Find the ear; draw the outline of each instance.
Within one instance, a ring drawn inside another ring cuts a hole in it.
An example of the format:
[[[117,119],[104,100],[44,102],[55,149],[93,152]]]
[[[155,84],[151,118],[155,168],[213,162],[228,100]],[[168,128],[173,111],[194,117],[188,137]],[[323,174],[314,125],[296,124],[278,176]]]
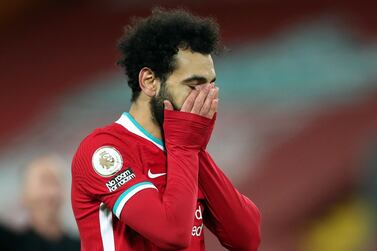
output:
[[[141,69],[139,73],[139,85],[143,93],[150,97],[155,96],[158,88],[158,82],[155,76],[153,71],[149,68],[145,67]]]

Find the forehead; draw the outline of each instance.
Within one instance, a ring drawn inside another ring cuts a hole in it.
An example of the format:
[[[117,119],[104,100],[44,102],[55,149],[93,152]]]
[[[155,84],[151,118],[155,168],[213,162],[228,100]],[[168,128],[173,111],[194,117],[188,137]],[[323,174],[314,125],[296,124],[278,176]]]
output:
[[[213,61],[211,55],[207,55],[196,52],[193,52],[189,50],[182,50],[180,49],[176,56],[176,68],[173,74],[176,78],[183,79],[189,77],[193,75],[202,76],[208,80],[212,80],[215,76],[215,71]]]

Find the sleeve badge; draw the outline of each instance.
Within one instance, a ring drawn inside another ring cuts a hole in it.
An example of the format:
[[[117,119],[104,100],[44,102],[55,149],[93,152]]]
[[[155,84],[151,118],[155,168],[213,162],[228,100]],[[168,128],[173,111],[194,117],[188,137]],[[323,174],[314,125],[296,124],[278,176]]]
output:
[[[118,172],[122,168],[123,164],[123,160],[121,155],[118,150],[113,147],[109,146],[104,146],[99,148],[94,152],[94,153],[92,157],[92,165],[97,174],[104,177],[108,177],[112,176]]]

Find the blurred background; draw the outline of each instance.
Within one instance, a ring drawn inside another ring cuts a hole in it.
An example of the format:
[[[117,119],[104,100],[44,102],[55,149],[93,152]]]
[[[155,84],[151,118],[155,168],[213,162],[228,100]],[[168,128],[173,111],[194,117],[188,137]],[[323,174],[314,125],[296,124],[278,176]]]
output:
[[[116,47],[117,41],[132,16],[147,16],[153,6],[175,7],[181,6],[199,15],[215,17],[221,26],[221,34],[226,50],[214,58],[221,98],[219,116],[210,149],[219,165],[239,189],[253,200],[262,212],[262,251],[377,251],[377,5],[376,1],[344,0],[284,0],[250,0],[165,1],[139,0],[76,1],[60,0],[0,0],[0,104],[1,110],[0,137],[0,222],[4,227],[21,231],[31,223],[23,193],[24,172],[35,158],[51,154],[59,159],[59,176],[63,192],[63,205],[59,215],[64,231],[73,237],[78,235],[70,204],[70,164],[73,153],[81,140],[95,128],[115,121],[129,106],[130,94],[125,77],[115,63],[119,57]],[[207,230],[207,251],[224,250]]]

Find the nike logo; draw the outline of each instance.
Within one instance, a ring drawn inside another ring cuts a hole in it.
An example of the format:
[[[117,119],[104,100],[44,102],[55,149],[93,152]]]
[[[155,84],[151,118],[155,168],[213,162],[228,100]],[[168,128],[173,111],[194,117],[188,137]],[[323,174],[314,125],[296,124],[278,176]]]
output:
[[[148,171],[148,177],[152,179],[165,175],[167,174],[165,173],[158,173],[154,174],[150,171],[152,170],[150,168]]]

